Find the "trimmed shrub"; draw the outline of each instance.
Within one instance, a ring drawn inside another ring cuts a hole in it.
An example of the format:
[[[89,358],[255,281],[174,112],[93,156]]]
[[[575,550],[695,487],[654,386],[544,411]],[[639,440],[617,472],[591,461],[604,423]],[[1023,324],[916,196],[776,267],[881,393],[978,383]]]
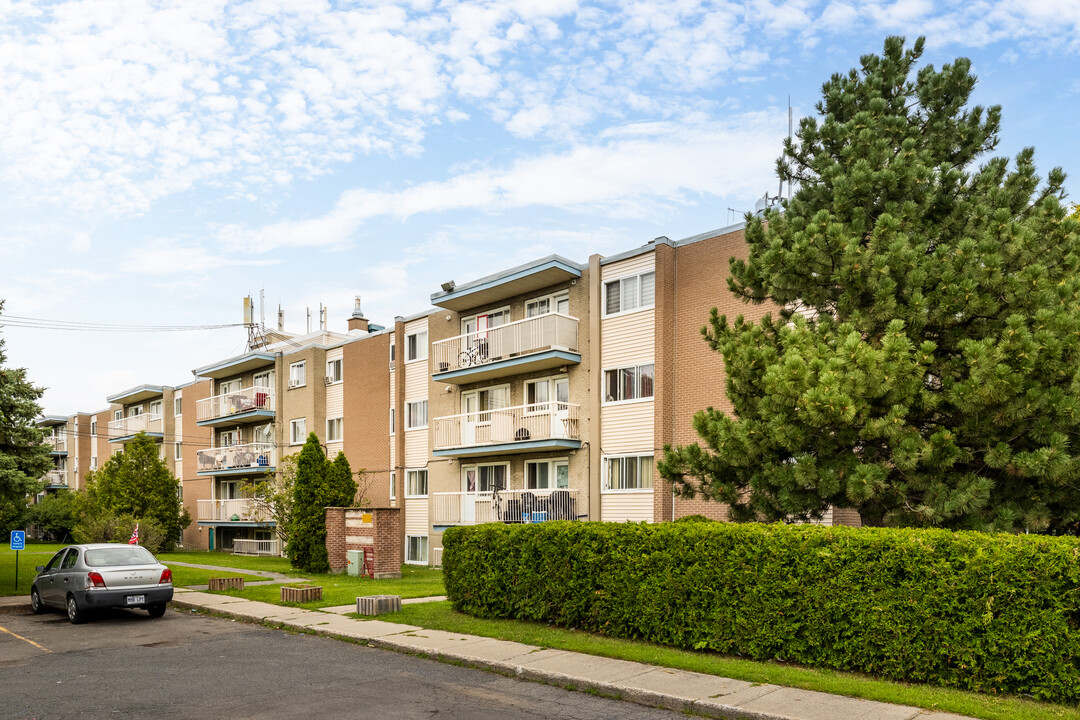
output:
[[[773,659],[992,693],[1017,693],[1062,703],[1080,700],[1080,539],[926,530],[687,522],[655,525],[551,522],[520,526],[492,524],[448,530],[443,537],[444,583],[455,609],[478,616],[532,620],[690,649],[704,649],[761,660]]]

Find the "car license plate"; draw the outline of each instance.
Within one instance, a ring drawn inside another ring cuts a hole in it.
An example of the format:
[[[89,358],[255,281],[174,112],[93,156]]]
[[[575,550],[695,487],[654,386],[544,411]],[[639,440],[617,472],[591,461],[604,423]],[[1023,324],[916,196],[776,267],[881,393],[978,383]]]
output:
[[[145,604],[145,595],[131,595],[126,597],[126,605],[134,605]]]

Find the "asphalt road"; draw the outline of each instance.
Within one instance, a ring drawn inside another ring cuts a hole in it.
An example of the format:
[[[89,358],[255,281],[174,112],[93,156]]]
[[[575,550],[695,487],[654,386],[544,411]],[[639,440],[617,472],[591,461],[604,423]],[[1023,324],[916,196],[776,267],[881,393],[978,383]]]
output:
[[[121,610],[76,627],[58,612],[35,617],[27,608],[0,609],[0,718],[223,718],[422,718],[426,720],[489,718],[500,720],[559,718],[673,719],[681,715],[401,654],[326,638],[291,633],[170,609],[162,619],[150,620],[145,612]]]

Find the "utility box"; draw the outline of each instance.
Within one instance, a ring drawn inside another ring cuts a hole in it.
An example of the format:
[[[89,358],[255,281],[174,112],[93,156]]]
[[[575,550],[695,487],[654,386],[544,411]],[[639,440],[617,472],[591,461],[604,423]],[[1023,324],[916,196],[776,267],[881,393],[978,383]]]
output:
[[[351,576],[360,576],[363,568],[363,550],[347,550],[346,554],[347,556],[347,574]]]

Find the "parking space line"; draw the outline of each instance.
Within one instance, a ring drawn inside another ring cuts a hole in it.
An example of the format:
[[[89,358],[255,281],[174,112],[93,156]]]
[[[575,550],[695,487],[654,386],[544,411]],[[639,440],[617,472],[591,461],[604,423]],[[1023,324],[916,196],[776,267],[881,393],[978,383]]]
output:
[[[31,640],[0,626],[0,631],[1,631],[26,642],[35,647],[47,653],[51,653],[52,651]]]

